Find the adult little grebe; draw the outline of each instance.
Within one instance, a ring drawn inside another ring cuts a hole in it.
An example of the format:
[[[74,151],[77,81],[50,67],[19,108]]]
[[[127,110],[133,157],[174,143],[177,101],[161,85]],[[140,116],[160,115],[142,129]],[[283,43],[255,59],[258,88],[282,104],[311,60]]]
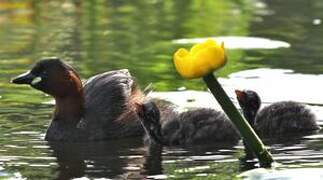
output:
[[[293,133],[307,133],[316,130],[320,129],[315,120],[315,115],[307,108],[302,104],[296,102],[290,101],[285,101],[274,103],[270,105],[265,107],[258,112],[261,105],[261,101],[260,98],[256,92],[249,90],[240,91],[239,89],[235,91],[238,101],[245,117],[251,125],[260,136],[267,137],[273,137],[279,135]]]
[[[164,108],[161,112],[154,102],[148,101],[142,104],[137,104],[137,112],[139,117],[146,132],[146,139],[158,144],[167,145],[185,145],[222,142],[237,142],[240,138],[239,134],[232,124],[224,114],[224,113],[211,109],[205,108],[199,108],[180,113],[175,113],[171,110],[169,114]],[[160,114],[168,114],[168,116],[162,115]]]
[[[52,141],[82,141],[101,140],[111,138],[116,138],[142,135],[143,131],[136,114],[132,108],[134,103],[142,102],[143,96],[127,69],[106,72],[95,76],[88,80],[83,86],[79,76],[74,69],[57,58],[48,58],[40,61],[29,71],[13,79],[11,83],[20,84],[28,84],[36,89],[44,92],[54,97],[56,104],[53,118],[47,131],[45,139]]]

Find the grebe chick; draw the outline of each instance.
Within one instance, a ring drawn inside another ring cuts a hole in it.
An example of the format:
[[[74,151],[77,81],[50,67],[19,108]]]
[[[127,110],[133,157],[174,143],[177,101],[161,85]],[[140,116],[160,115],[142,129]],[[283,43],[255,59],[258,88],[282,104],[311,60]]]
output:
[[[142,104],[137,104],[137,112],[139,117],[146,132],[146,138],[156,143],[164,145],[186,145],[223,142],[229,142],[236,143],[240,139],[240,135],[231,122],[225,115],[224,113],[208,108],[199,108],[180,113],[173,113],[166,117],[160,115],[160,111],[154,102],[150,101],[147,101]]]
[[[237,99],[245,117],[258,134],[263,137],[272,137],[292,133],[305,133],[312,132],[321,128],[317,125],[315,115],[304,105],[300,103],[292,101],[283,101],[274,103],[259,110],[261,105],[261,100],[259,96],[255,91],[247,90],[242,91],[236,90]]]

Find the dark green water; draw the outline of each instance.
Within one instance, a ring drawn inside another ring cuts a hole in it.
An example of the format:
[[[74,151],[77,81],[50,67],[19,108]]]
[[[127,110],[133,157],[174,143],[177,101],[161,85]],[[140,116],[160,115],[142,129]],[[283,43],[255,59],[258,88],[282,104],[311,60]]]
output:
[[[221,36],[243,36],[260,37],[288,42],[292,47],[279,49],[227,50],[230,62],[218,74],[224,77],[236,72],[256,68],[289,69],[302,74],[323,74],[323,42],[321,38],[323,31],[323,26],[320,22],[323,17],[323,0],[268,0],[264,1],[248,0],[175,0],[143,0],[139,1],[111,0],[93,0],[89,1],[73,0],[61,1],[14,0],[10,1],[0,1],[0,179],[15,175],[35,179],[63,179],[75,177],[102,178],[144,178],[148,175],[161,174],[176,178],[200,178],[205,177],[221,179],[231,179],[254,164],[240,160],[243,156],[242,145],[223,145],[189,148],[164,148],[161,153],[159,149],[149,149],[142,145],[141,139],[133,139],[114,142],[104,142],[85,144],[49,144],[42,138],[50,119],[53,105],[47,103],[52,99],[29,87],[19,86],[8,83],[12,77],[25,71],[41,57],[57,56],[76,67],[82,78],[86,79],[95,74],[113,69],[128,68],[137,79],[142,88],[152,81],[157,91],[169,91],[184,86],[189,89],[206,90],[200,80],[186,81],[177,75],[172,64],[172,55],[177,48],[184,46],[171,42],[176,39]],[[323,133],[316,136],[304,137],[286,137],[286,141],[273,142],[270,147],[275,157],[283,168],[298,167],[323,167]],[[314,89],[321,85],[319,81],[309,88]],[[268,84],[269,94],[272,87]],[[321,94],[317,94],[318,100]]]

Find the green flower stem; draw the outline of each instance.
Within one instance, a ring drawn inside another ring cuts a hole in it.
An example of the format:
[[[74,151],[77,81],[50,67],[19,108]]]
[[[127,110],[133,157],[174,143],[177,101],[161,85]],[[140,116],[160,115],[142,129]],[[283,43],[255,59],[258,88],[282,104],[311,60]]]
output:
[[[259,160],[261,166],[264,167],[270,167],[273,160],[272,155],[269,153],[260,139],[249,124],[241,115],[228,96],[220,84],[211,72],[209,74],[203,77],[203,79],[214,96],[226,114],[236,126],[245,142],[253,151],[256,155]]]

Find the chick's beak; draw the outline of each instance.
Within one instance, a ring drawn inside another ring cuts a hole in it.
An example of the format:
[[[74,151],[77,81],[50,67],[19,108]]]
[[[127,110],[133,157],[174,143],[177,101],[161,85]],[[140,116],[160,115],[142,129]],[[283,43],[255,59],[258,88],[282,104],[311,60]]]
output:
[[[11,83],[18,84],[31,84],[32,82],[36,77],[37,76],[33,75],[30,71],[27,71],[27,72],[20,75],[19,75],[11,80]]]
[[[238,100],[240,101],[244,101],[246,95],[243,91],[237,90],[235,90],[235,94],[236,94]]]

